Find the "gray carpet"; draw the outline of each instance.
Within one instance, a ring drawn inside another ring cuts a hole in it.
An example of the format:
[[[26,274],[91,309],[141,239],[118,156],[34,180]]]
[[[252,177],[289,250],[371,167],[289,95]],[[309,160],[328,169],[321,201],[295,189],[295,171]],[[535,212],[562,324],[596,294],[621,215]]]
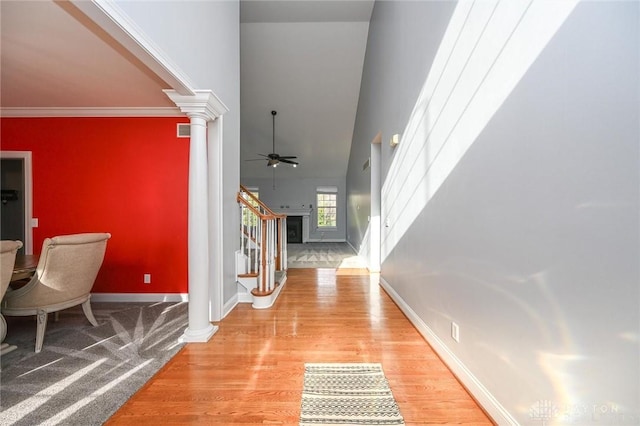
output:
[[[287,268],[366,268],[366,264],[362,258],[358,257],[352,248],[346,243],[340,243],[320,242],[318,243],[292,244],[287,245],[288,256],[287,263]]]
[[[5,341],[18,346],[18,349],[2,357],[0,377],[0,425],[62,424],[67,425],[101,425],[134,393],[184,346],[176,342],[188,324],[187,303],[92,303],[93,311],[100,326],[91,326],[79,306],[61,312],[57,323],[50,314],[42,351],[36,355],[34,348],[36,325],[34,317],[7,317],[8,333]]]

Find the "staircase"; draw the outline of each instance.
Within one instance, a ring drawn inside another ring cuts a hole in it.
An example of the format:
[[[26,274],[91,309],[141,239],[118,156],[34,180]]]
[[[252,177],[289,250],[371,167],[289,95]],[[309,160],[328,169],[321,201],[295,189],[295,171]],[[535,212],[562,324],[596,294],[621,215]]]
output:
[[[241,184],[237,199],[240,209],[240,236],[241,240],[240,249],[236,254],[236,280],[238,284],[238,296],[239,302],[252,303],[253,308],[262,309],[271,307],[277,298],[286,281],[287,257],[286,228],[286,215],[277,215],[258,199],[245,187]]]

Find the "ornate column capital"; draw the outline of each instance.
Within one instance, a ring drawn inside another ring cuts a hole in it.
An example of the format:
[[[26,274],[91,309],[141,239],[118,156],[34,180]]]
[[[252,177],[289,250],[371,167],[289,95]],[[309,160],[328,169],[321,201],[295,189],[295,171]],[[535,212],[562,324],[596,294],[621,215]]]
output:
[[[212,121],[224,114],[229,110],[219,98],[210,90],[194,90],[194,95],[182,95],[174,90],[162,90],[180,109],[184,113],[190,117],[194,116],[204,118],[208,121]]]

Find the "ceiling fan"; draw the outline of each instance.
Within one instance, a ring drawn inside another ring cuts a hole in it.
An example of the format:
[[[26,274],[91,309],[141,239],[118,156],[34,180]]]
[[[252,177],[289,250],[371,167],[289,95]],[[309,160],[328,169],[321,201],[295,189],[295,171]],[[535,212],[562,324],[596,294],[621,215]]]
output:
[[[273,126],[272,145],[272,153],[266,155],[264,154],[257,154],[265,158],[260,159],[248,160],[246,161],[256,161],[267,160],[267,167],[276,167],[280,162],[293,165],[293,167],[297,167],[299,163],[293,160],[298,158],[295,156],[281,156],[275,152],[275,117],[277,114],[275,110],[271,111],[272,117]]]

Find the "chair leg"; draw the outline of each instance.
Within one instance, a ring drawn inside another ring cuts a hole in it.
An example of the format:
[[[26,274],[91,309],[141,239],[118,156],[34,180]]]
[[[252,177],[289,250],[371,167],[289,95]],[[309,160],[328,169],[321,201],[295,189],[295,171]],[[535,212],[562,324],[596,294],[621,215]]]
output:
[[[87,318],[92,325],[97,327],[99,325],[98,324],[92,312],[91,306],[90,303],[90,299],[87,299],[82,305],[83,310]]]
[[[37,329],[35,347],[35,352],[38,353],[42,350],[44,335],[46,328],[48,316],[47,312],[40,310],[37,313]]]
[[[2,314],[0,314],[0,342],[2,342],[0,345],[0,356],[5,355],[17,348],[17,346],[9,344],[3,341],[6,336],[7,327],[6,322]]]
[[[7,325],[3,315],[0,312],[0,341],[4,341],[7,331]]]
[[[56,311],[54,314],[54,321],[57,322],[59,321],[59,312],[61,311]]]

